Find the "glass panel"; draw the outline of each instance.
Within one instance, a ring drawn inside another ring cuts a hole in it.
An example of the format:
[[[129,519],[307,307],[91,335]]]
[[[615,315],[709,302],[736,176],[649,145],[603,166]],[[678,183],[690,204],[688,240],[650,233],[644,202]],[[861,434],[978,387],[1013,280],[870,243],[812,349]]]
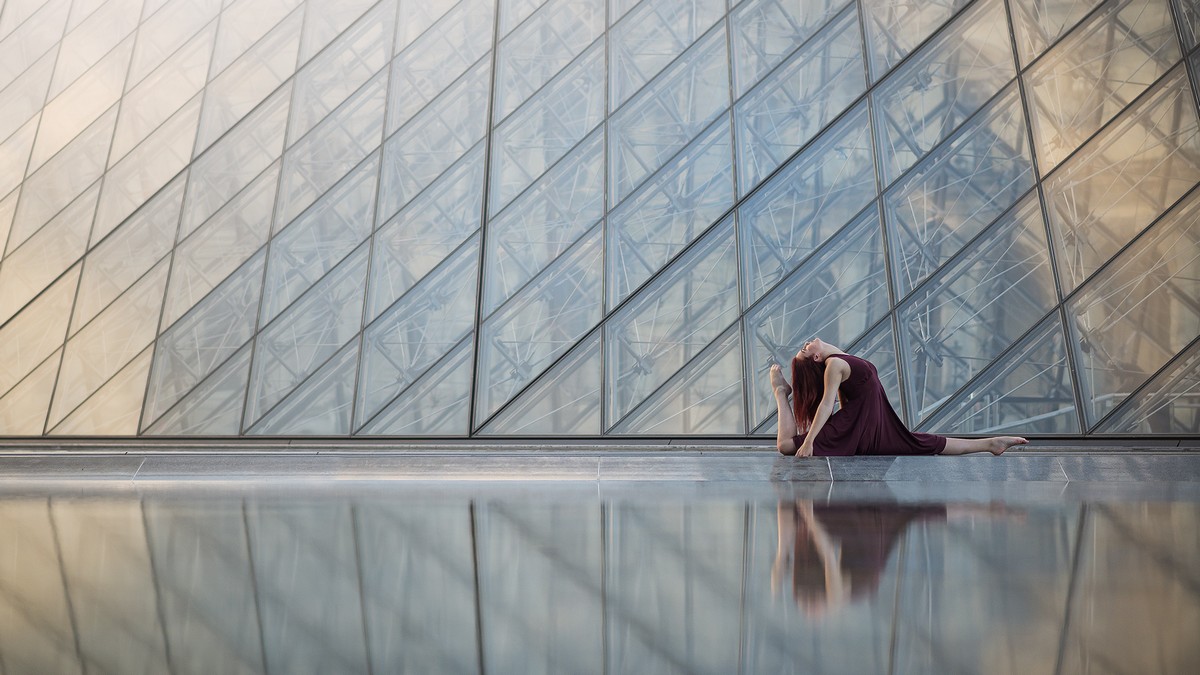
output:
[[[503,37],[510,31],[520,24],[541,6],[545,4],[547,0],[498,0],[500,19],[500,36]]]
[[[355,426],[359,426],[417,378],[472,330],[474,324],[479,238],[477,234],[378,318],[363,334],[362,361]]]
[[[478,229],[482,210],[483,176],[483,145],[479,144],[456,166],[448,171],[398,215],[382,227],[375,236],[368,299],[367,321],[371,321],[416,284]]]
[[[896,413],[907,423],[908,417],[902,403],[896,344],[891,320],[883,322],[869,334],[859,339],[846,351],[869,361],[876,367],[877,373],[888,399]]]
[[[1181,58],[1169,7],[1165,2],[1147,3],[1130,1],[1107,5],[1055,47],[1054,51],[1025,74],[1026,91],[1030,101],[1031,121],[1042,173],[1047,174],[1086,139],[1108,122]]]
[[[290,64],[284,78],[290,75],[296,67],[296,61],[303,10],[291,11],[302,4],[303,0],[238,0],[233,2],[225,1],[226,7],[220,19],[220,31],[214,53],[211,74],[215,76],[248,51],[256,52],[261,56],[275,56],[272,49],[259,41],[270,32],[270,36],[263,43],[281,40],[289,46],[275,63],[283,65],[289,60],[286,55],[290,53]],[[274,86],[259,91],[260,97],[273,90]]]
[[[1172,0],[1176,10],[1177,23],[1183,36],[1185,46],[1190,50],[1200,43],[1200,6],[1192,0]]]
[[[48,2],[36,12],[16,31],[0,41],[0,88],[6,87],[39,58],[58,43],[62,36],[71,2],[65,0]]]
[[[169,58],[204,27],[207,38],[192,40],[192,45],[202,41],[206,46],[203,58],[203,70],[200,74],[200,86],[202,86],[208,70],[209,58],[212,53],[217,25],[215,19],[220,11],[221,0],[175,0],[146,19],[139,31],[127,82],[127,89],[140,81],[149,73]],[[180,51],[189,51],[186,47]]]
[[[865,90],[860,33],[852,7],[817,38],[808,44],[735,106],[739,155],[739,183],[742,195],[749,191],[812,138]]]
[[[99,191],[99,183],[82,195],[28,241],[8,257],[0,268],[0,326],[9,319],[82,256],[86,248],[88,232]],[[69,315],[65,304],[57,308],[65,317]]]
[[[174,244],[183,195],[184,179],[181,175],[148,202],[120,228],[91,251],[85,260],[82,280],[72,316],[72,333],[89,321],[114,299],[127,289],[167,253]]]
[[[845,0],[803,0],[799,2],[784,0],[752,0],[743,3],[731,12],[730,25],[736,95],[741,96],[765,75],[814,34],[842,8],[847,4]],[[853,21],[857,36],[857,21]]]
[[[380,0],[341,0],[337,2],[306,2],[306,12],[301,46],[300,63],[303,64],[325,48],[330,42],[345,30],[369,8]],[[383,0],[384,4],[390,4],[395,0]]]
[[[1081,433],[1059,313],[1055,312],[1011,351],[993,363],[936,414],[921,425],[923,429],[949,434],[1046,433]]]
[[[283,313],[257,336],[246,419],[247,426],[254,423],[334,354],[360,331],[367,262],[367,246],[363,245]]]
[[[217,144],[191,163],[188,189],[181,231],[184,236],[194,230],[248,184],[282,154],[289,97],[289,86],[284,86],[268,101],[244,119]],[[205,96],[206,101],[212,99],[211,86]]]
[[[738,211],[744,281],[743,296],[747,305],[761,297],[801,261],[830,237],[875,197],[876,187],[870,127],[864,104],[824,134],[811,146],[775,176],[770,183],[743,203]]]
[[[1070,292],[1200,179],[1200,129],[1194,100],[1183,67],[1178,67],[1164,81],[1085,146],[1046,180],[1044,190],[1063,292]]]
[[[485,317],[546,267],[593,225],[604,214],[604,161],[603,134],[598,130],[567,158],[557,164],[490,223],[488,229],[483,308]]]
[[[745,434],[741,338],[739,327],[734,326],[687,365],[632,413],[614,427],[613,433],[680,435],[695,434]]]
[[[54,53],[48,53],[11,83],[7,88],[0,89],[0,139],[6,139],[29,121],[42,110],[52,73]],[[25,167],[21,167],[17,176],[4,171],[5,180],[19,182],[24,175]],[[4,46],[0,43],[0,54]]]
[[[177,323],[159,337],[156,344],[153,370],[147,395],[144,415],[146,424],[154,421],[221,365],[226,359],[253,335],[255,328],[255,312],[258,306],[265,255],[260,252],[221,285],[181,321]]]
[[[1111,433],[1157,434],[1200,434],[1200,345],[1194,344],[1192,348],[1180,356],[1165,370],[1153,379],[1146,387],[1130,398],[1118,413],[1104,420],[1097,431]],[[5,402],[0,401],[1,409]]]
[[[200,229],[177,246],[174,255],[168,292],[164,308],[162,327],[169,327],[263,245],[267,240],[279,166],[277,162],[217,213]]]
[[[358,343],[353,340],[249,430],[247,434],[274,435],[346,435],[350,433],[351,412],[357,367]]]
[[[974,118],[884,195],[884,210],[887,219],[897,296],[903,297],[971,240],[1033,185],[1034,180],[1026,130],[1017,88],[1012,87],[988,110]]]
[[[6,197],[0,200],[0,242],[7,242],[17,205],[17,201],[20,193],[19,189],[12,192]],[[4,251],[0,250],[0,256],[3,256]]]
[[[260,320],[264,326],[335,266],[371,234],[379,153],[374,153],[307,211],[294,221],[272,240]]]
[[[1027,65],[1044,51],[1050,45],[1103,0],[1008,0],[1013,19],[1017,48],[1022,66]]]
[[[1084,287],[1066,306],[1083,396],[1085,418],[1089,428],[1200,334],[1200,309],[1195,300],[1200,297],[1200,228],[1194,226],[1200,216],[1200,192],[1193,191],[1187,201],[1174,209]]]
[[[601,431],[601,368],[600,331],[573,348],[572,352],[544,374],[505,408],[489,421],[480,433],[487,435],[599,435]]]
[[[445,356],[395,398],[359,431],[359,435],[467,435],[472,379],[471,359],[474,341],[466,337],[449,355]]]
[[[604,89],[603,85],[604,53],[603,44],[599,41],[499,126],[493,134],[492,183],[490,194],[490,213],[497,213],[511,200],[564,155],[603,119]]]
[[[165,258],[123,295],[67,342],[47,426],[52,429],[67,415],[128,363],[154,339],[166,281],[168,264]],[[141,394],[137,401],[140,408]]]
[[[134,435],[137,431],[139,413],[141,409],[151,357],[152,349],[148,347],[48,433],[52,435]]]
[[[380,199],[381,213],[389,216],[399,210],[485,136],[490,63],[485,59],[452,85],[401,130],[386,140]]]
[[[609,186],[612,203],[618,203],[725,110],[729,103],[728,66],[724,25],[699,42],[681,59],[613,116],[610,122],[609,148],[610,160]]]
[[[902,354],[906,354],[906,380],[911,419],[921,421],[1057,304],[1044,225],[1037,195],[1033,194],[992,226],[961,255],[920,288],[897,311]]]
[[[459,6],[461,0],[401,0],[397,18],[395,53],[399,53],[428,31],[433,24],[451,10]],[[479,0],[487,5],[487,9],[494,15],[494,3],[490,0]]]
[[[602,228],[597,224],[592,231],[507,303],[483,324],[478,361],[479,382],[476,398],[476,418],[484,421],[538,375],[560,355],[564,353],[602,318],[602,259],[603,249]]]
[[[9,137],[0,143],[0,186],[0,190],[9,191],[19,186],[26,169],[38,126],[39,118],[31,119]],[[35,223],[33,227],[41,223]]]
[[[727,119],[720,119],[636,193],[610,214],[607,227],[608,307],[612,308],[635,290],[689,243],[703,232],[734,204],[734,188],[730,126]]]
[[[0,433],[9,436],[17,436],[21,435],[34,436],[42,435],[61,358],[61,351],[55,351],[53,355],[46,359],[7,393],[0,395]]]
[[[816,336],[832,344],[849,345],[886,314],[889,308],[883,240],[877,210],[871,207],[785,280],[765,299],[747,314],[745,323],[747,351],[748,377],[753,384],[750,419],[761,420],[774,411],[775,403],[769,384],[768,373],[771,364],[778,363],[784,367],[785,377],[790,380],[790,360],[806,339]]]
[[[1004,6],[1001,0],[982,0],[963,13],[948,29],[925,47],[871,94],[879,142],[880,161],[885,184],[892,182],[977,110],[1015,76],[1015,71]],[[868,44],[891,44],[888,40],[874,39],[868,32]]]
[[[610,31],[609,40],[612,52],[610,61],[610,111],[615,110],[665,67],[674,61],[724,14],[725,8],[720,0],[646,0]],[[706,56],[694,55],[680,60],[686,62]],[[720,38],[723,45],[725,39],[723,33]]]
[[[0,394],[7,392],[50,354],[64,343],[66,334],[68,313],[63,309],[71,305],[76,291],[80,269],[78,265],[61,277],[38,298],[13,319],[0,328]]]
[[[598,36],[604,31],[604,0],[558,0],[546,4],[501,43],[497,59],[497,74],[495,84],[496,120],[503,119],[565,66]]]
[[[386,73],[381,73],[344,103],[342,107],[323,120],[312,132],[290,148],[285,154],[277,207],[275,230],[295,217],[346,174],[381,143],[383,118],[386,93]]]
[[[736,289],[737,267],[733,220],[729,218],[710,232],[608,321],[605,330],[607,418],[606,427],[621,419],[713,340],[735,320],[739,310]]]
[[[297,73],[294,79],[293,97],[288,135],[288,145],[294,143],[348,98],[373,75],[387,65],[390,56],[394,19],[393,15],[394,3],[385,0],[365,15],[351,28]]]
[[[247,344],[210,376],[189,392],[172,408],[142,433],[149,435],[235,435],[239,433],[245,395],[249,374],[251,347]],[[145,420],[153,419],[147,414]]]
[[[139,20],[142,0],[108,0],[73,29],[68,26],[68,32],[62,41],[56,63],[55,74],[49,94],[51,100],[66,88],[134,31]]]
[[[971,0],[945,0],[940,2],[904,3],[893,0],[861,0],[866,38],[870,60],[872,79],[878,80],[962,8]],[[1007,31],[995,30],[1002,34],[1007,43],[1008,37]],[[993,8],[1000,3],[994,2]]]

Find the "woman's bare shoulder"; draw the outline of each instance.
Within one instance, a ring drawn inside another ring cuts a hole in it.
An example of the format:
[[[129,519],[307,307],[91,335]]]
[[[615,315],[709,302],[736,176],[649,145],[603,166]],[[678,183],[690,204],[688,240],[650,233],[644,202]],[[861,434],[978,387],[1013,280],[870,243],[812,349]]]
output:
[[[826,370],[834,372],[846,377],[851,371],[851,367],[848,361],[840,357],[840,355],[826,357]]]

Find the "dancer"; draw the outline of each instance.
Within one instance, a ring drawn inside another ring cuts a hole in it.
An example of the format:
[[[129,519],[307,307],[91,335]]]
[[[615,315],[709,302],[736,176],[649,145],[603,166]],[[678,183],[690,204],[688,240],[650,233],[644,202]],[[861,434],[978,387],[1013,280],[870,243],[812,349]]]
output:
[[[979,439],[962,439],[909,431],[890,405],[874,365],[866,360],[846,353],[834,346],[815,338],[804,344],[791,362],[793,387],[786,382],[779,365],[771,365],[770,380],[778,410],[777,450],[784,455],[813,456],[880,455],[954,455],[983,452],[999,455],[1011,447],[1028,443],[1025,438],[1008,436]],[[841,408],[834,413],[835,396]]]

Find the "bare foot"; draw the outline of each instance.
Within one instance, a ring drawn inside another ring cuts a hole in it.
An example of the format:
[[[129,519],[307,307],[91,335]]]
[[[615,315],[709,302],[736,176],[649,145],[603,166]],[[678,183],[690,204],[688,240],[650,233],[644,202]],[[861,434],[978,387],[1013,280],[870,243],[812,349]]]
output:
[[[998,456],[1004,453],[1005,451],[1014,446],[1027,444],[1028,442],[1025,438],[1017,437],[1004,436],[1002,437],[989,438],[989,449],[993,455]]]
[[[770,369],[770,380],[773,390],[778,390],[782,389],[785,396],[790,395],[792,391],[791,387],[787,383],[783,376],[781,367],[777,364],[773,364]]]

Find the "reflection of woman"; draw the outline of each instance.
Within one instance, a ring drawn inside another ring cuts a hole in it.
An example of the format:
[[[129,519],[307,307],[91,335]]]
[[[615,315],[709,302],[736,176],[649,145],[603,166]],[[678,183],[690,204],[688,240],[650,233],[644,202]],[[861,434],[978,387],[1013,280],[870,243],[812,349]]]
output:
[[[849,354],[818,339],[807,341],[791,362],[794,389],[785,381],[779,365],[771,366],[770,379],[778,409],[777,449],[784,455],[819,456],[867,454],[878,455],[923,455],[989,452],[998,455],[1013,446],[1027,443],[1024,438],[1007,436],[981,439],[960,439],[909,431],[891,407],[874,366],[869,361]],[[841,409],[834,413],[835,398],[840,401]],[[788,396],[794,393],[794,402],[789,405]]]

